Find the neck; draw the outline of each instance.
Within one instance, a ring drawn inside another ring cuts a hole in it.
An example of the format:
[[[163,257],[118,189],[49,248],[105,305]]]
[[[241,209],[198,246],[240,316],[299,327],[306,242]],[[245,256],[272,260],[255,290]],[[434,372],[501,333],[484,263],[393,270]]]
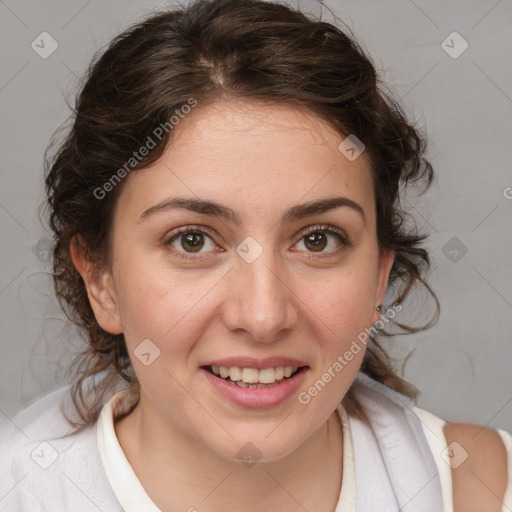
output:
[[[260,512],[275,509],[279,506],[288,511],[314,510],[320,512],[333,512],[339,499],[342,473],[343,434],[338,414],[334,412],[323,425],[296,449],[280,460],[269,462],[258,462],[254,465],[247,465],[221,457],[198,440],[160,418],[155,418],[139,403],[128,416],[115,421],[116,434],[127,458],[149,496],[161,510],[177,510],[205,512],[215,512],[241,507],[248,512]]]

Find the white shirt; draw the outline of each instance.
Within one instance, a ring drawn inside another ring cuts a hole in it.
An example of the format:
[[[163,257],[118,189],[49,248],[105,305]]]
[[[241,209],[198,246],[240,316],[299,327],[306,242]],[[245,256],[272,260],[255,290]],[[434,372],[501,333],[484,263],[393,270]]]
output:
[[[0,512],[75,512],[161,512],[147,494],[121,448],[114,429],[114,416],[131,405],[126,390],[118,392],[107,401],[96,424],[67,438],[56,438],[71,431],[59,408],[60,401],[70,392],[66,386],[40,399],[0,428]],[[370,429],[359,420],[348,416],[341,403],[336,410],[343,429],[343,476],[339,500],[334,512],[453,512],[450,458],[443,431],[444,420],[415,406],[415,401],[359,373],[353,384],[354,391],[366,410],[372,411]],[[497,429],[506,447],[508,464],[508,482],[502,512],[512,512],[512,438],[508,432]]]

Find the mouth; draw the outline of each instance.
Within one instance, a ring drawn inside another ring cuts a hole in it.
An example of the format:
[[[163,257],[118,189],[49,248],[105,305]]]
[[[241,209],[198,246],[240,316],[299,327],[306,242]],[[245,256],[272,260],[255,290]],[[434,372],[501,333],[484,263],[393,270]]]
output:
[[[277,407],[288,402],[299,389],[303,385],[310,367],[298,360],[281,357],[277,358],[268,358],[264,360],[237,357],[216,361],[210,361],[200,367],[200,373],[208,384],[208,394],[211,389],[216,397],[227,400],[237,407],[248,408],[266,408]]]
[[[209,365],[201,367],[214,376],[231,384],[239,387],[251,389],[258,389],[274,387],[279,385],[294,377],[300,372],[306,371],[309,367],[305,366],[300,367],[294,366],[280,366],[273,368],[272,367],[263,369],[217,366]]]

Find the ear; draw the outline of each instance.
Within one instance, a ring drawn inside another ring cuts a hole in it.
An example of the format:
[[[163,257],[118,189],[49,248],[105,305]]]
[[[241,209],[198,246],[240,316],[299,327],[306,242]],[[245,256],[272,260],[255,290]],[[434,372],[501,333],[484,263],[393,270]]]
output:
[[[395,256],[395,250],[382,250],[380,257],[377,290],[375,301],[375,308],[372,317],[372,324],[377,322],[381,316],[381,312],[376,309],[377,306],[383,303],[387,291],[390,272],[394,262]]]
[[[119,314],[116,296],[111,273],[107,268],[98,268],[98,265],[88,259],[85,248],[78,237],[74,236],[70,245],[70,251],[72,262],[84,281],[88,295],[89,300],[97,321],[104,330],[112,334],[121,334],[124,330],[121,324]]]

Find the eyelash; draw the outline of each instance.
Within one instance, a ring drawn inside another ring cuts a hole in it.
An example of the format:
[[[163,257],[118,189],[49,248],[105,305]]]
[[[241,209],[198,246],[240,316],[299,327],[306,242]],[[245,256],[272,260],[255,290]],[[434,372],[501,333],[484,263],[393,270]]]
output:
[[[323,233],[330,234],[336,237],[341,244],[340,247],[334,250],[329,254],[311,253],[310,258],[317,259],[325,257],[330,257],[340,252],[345,248],[350,246],[351,244],[343,231],[331,225],[323,224],[325,225],[310,226],[303,231],[298,241],[299,242],[312,233]],[[201,233],[206,235],[213,239],[211,232],[207,229],[201,226],[188,226],[170,234],[164,243],[164,246],[169,247],[180,236],[186,234],[194,234]],[[177,252],[174,248],[169,250],[174,253],[178,257],[183,260],[189,260],[194,261],[202,258],[203,256],[198,253],[195,254],[183,252]]]

